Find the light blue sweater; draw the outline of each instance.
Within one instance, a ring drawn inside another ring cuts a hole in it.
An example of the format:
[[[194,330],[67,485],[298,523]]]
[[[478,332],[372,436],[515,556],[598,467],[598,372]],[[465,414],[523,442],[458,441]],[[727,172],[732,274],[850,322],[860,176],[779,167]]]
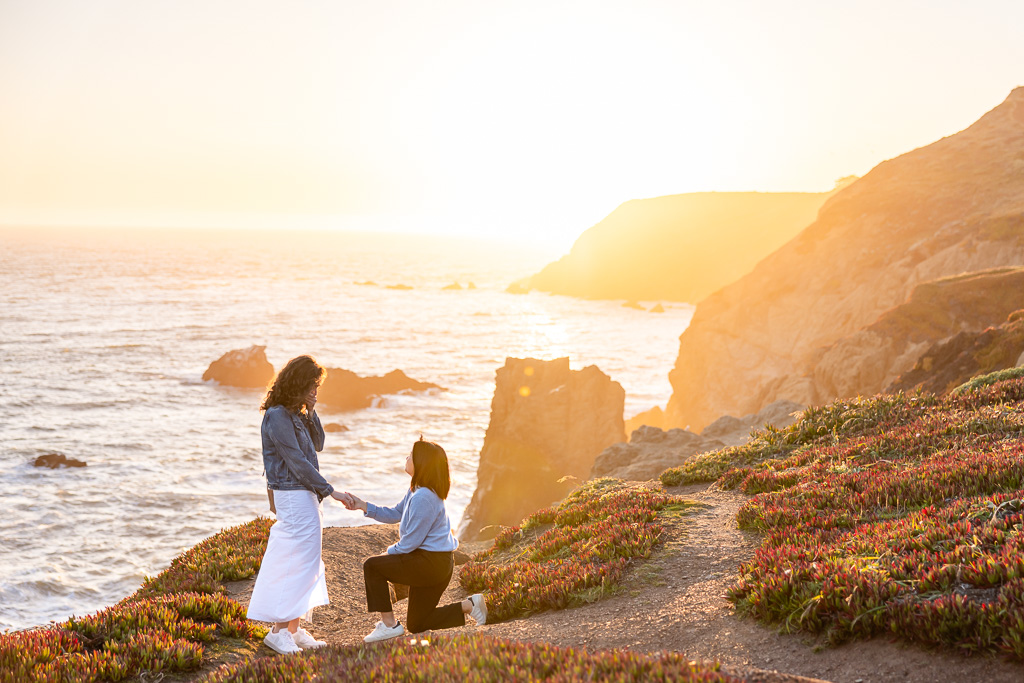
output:
[[[435,552],[453,552],[459,544],[453,533],[443,500],[431,488],[419,487],[414,490],[410,489],[399,503],[393,508],[378,506],[368,502],[364,515],[377,521],[390,524],[399,523],[399,541],[387,548],[387,554],[405,554],[417,549]]]

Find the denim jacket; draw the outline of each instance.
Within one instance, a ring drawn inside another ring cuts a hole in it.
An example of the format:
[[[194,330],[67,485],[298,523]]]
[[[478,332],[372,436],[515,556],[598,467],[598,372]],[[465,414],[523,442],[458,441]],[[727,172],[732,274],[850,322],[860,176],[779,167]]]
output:
[[[307,428],[302,417],[289,411],[282,405],[269,407],[265,412],[261,428],[263,459],[269,488],[273,490],[311,490],[322,500],[330,495],[334,489],[319,472],[317,452],[324,448],[325,435],[316,411],[310,413],[310,429]]]

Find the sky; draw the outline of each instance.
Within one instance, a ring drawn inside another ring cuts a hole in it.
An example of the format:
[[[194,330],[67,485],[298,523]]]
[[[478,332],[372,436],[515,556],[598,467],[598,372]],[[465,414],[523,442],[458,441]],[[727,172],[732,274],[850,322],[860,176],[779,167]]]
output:
[[[0,0],[0,225],[311,227],[494,236],[566,245],[626,199],[701,191],[826,191],[842,176],[862,175],[879,162],[964,129],[1024,82],[1024,3],[1017,1],[676,1],[385,0]]]

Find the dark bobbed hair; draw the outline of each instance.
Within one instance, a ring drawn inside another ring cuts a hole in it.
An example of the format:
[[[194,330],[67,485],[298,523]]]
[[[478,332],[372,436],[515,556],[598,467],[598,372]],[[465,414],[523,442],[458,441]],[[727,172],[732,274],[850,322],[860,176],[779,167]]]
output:
[[[299,412],[305,402],[307,395],[313,386],[319,386],[322,382],[326,375],[326,369],[319,365],[310,355],[304,355],[291,359],[278,373],[259,408],[263,411],[280,404],[292,412]]]
[[[411,488],[415,489],[419,487],[429,488],[442,499],[446,499],[450,489],[450,474],[449,465],[446,453],[442,447],[433,442],[423,440],[422,436],[413,444],[412,453],[414,473],[412,477]]]

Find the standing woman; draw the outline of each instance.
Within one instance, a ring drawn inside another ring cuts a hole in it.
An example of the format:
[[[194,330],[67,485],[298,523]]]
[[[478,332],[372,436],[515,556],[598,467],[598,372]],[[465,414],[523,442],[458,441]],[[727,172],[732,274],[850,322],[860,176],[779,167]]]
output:
[[[248,607],[247,618],[274,624],[264,641],[268,647],[281,654],[292,654],[304,649],[322,647],[326,642],[316,640],[298,624],[301,617],[310,620],[312,608],[329,603],[322,559],[322,500],[328,496],[341,497],[319,472],[317,453],[324,447],[324,431],[314,410],[318,389],[327,371],[307,354],[290,360],[276,377],[261,406],[265,412],[261,429],[263,458],[272,508],[276,508],[277,520],[271,528],[267,546]]]

